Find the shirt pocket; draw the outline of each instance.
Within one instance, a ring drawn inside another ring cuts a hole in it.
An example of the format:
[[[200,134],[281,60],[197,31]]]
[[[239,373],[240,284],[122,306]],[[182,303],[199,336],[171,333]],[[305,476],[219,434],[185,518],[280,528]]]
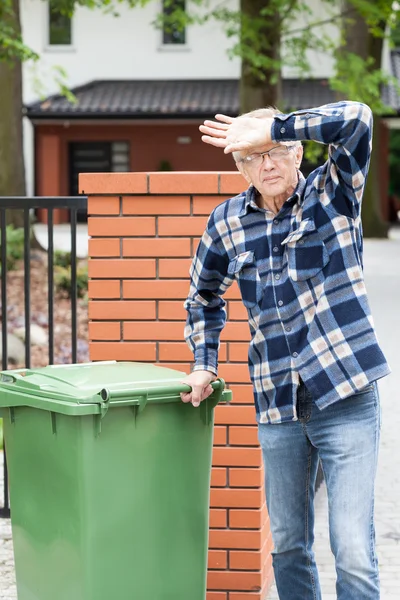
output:
[[[251,308],[257,305],[261,298],[261,283],[255,257],[253,251],[247,251],[237,255],[229,262],[228,269],[228,274],[235,278],[238,283],[240,289],[243,302],[247,308]]]
[[[289,234],[281,243],[285,245],[288,265],[288,273],[290,278],[294,281],[303,281],[311,278],[318,274],[326,265],[329,261],[329,254],[323,240],[318,232],[313,219],[309,218],[302,221],[297,229]]]

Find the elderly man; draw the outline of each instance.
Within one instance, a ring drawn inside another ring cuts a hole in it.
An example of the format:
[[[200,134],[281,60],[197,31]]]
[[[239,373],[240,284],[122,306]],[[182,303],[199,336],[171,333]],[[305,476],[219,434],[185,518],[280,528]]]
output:
[[[379,580],[374,535],[373,502],[380,423],[379,399],[376,381],[390,372],[376,338],[363,277],[360,208],[371,152],[372,115],[368,106],[353,102],[341,102],[283,115],[274,109],[261,109],[235,119],[220,114],[200,127],[203,141],[233,153],[237,167],[250,184],[247,190],[217,206],[210,216],[192,264],[190,293],[185,304],[188,313],[185,337],[194,354],[195,368],[185,381],[192,386],[192,392],[181,397],[196,406],[211,393],[210,384],[217,374],[219,338],[226,319],[223,294],[236,279],[248,314],[250,332],[249,365],[266,476],[266,495],[274,544],[273,565],[280,600],[321,600],[317,568],[313,554],[314,490],[318,462],[320,458],[328,491],[331,548],[336,560],[338,600],[378,600]],[[299,170],[302,158],[302,139],[328,144],[329,159],[305,179]]]

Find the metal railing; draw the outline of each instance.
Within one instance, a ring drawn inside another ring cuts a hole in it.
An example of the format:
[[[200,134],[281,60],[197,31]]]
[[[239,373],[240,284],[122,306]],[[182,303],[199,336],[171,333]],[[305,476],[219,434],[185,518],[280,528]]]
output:
[[[24,266],[24,312],[25,334],[25,368],[31,368],[31,336],[30,331],[31,309],[30,279],[31,237],[31,216],[33,211],[37,209],[47,209],[48,266],[47,273],[48,303],[48,364],[54,364],[54,215],[54,209],[68,209],[70,213],[71,261],[71,363],[77,362],[77,211],[87,209],[87,197],[83,196],[76,197],[0,197],[1,269],[1,321],[2,343],[2,370],[6,370],[8,366],[8,348],[7,335],[8,331],[7,314],[7,241],[6,210],[23,210],[24,246],[23,262]],[[3,469],[4,486],[3,498],[0,502],[0,517],[10,517],[7,468],[5,459]],[[4,447],[4,460],[6,456],[6,451]]]

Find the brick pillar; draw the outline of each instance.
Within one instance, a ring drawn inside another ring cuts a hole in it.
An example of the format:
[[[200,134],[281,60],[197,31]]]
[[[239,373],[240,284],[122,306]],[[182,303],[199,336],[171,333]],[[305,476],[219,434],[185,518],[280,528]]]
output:
[[[239,173],[172,173],[84,174],[80,176],[80,191],[88,195],[89,229],[89,324],[90,356],[92,360],[120,360],[147,361],[190,373],[192,355],[183,339],[184,314],[183,301],[188,291],[188,271],[192,257],[209,215],[214,206],[243,189],[246,185]],[[271,558],[270,553],[272,545],[264,496],[261,452],[258,445],[252,394],[247,365],[249,331],[238,288],[234,284],[225,297],[228,301],[228,322],[221,339],[219,374],[234,392],[232,405],[216,408],[211,498],[208,583],[207,600],[264,600],[272,578]]]

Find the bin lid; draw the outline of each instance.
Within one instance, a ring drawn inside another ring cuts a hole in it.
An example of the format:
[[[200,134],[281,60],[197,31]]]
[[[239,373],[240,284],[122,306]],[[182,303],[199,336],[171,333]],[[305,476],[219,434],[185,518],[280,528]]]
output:
[[[142,408],[149,402],[163,403],[180,401],[180,393],[190,390],[189,386],[181,383],[188,374],[176,370],[146,363],[130,362],[103,361],[99,362],[64,365],[54,365],[36,369],[20,369],[0,372],[0,408],[23,406],[28,406],[70,415],[104,414],[110,406],[136,405]],[[212,396],[219,395],[223,401],[229,401],[232,393],[224,388],[224,381],[220,379],[213,383],[214,392]]]

